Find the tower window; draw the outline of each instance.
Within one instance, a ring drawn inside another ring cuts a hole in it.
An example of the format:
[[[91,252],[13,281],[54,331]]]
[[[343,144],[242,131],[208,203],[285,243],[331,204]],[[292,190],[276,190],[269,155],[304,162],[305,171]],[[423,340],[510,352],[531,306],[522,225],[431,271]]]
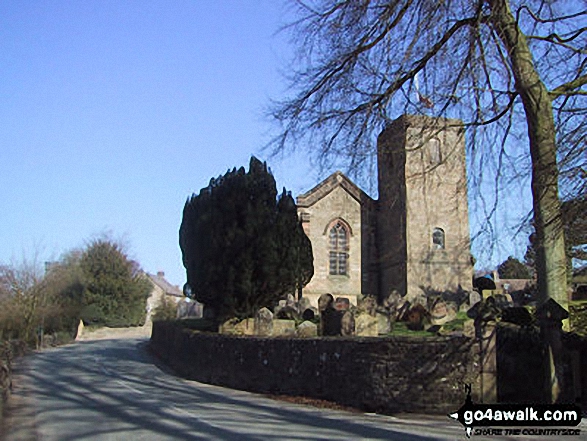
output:
[[[435,228],[433,231],[432,236],[432,241],[434,250],[435,249],[445,249],[445,233],[443,229],[439,228]]]
[[[346,226],[341,222],[337,222],[329,231],[329,271],[330,275],[346,275],[348,270],[348,232]]]
[[[441,163],[442,159],[440,144],[440,141],[436,138],[434,138],[429,141],[429,146],[428,144],[430,163],[433,165],[437,165]]]

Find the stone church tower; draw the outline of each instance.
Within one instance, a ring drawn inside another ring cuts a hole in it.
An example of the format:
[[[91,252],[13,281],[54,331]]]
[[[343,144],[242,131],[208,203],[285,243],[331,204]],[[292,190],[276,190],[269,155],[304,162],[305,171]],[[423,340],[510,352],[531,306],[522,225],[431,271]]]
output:
[[[473,270],[470,251],[464,131],[461,121],[404,115],[388,125],[378,138],[378,181],[379,199],[375,201],[339,171],[335,173],[306,193],[297,197],[298,211],[306,233],[312,242],[315,272],[313,279],[302,291],[314,305],[320,295],[325,293],[347,297],[355,304],[357,295],[376,295],[381,300],[395,290],[409,299],[430,291],[442,291],[471,290]]]
[[[378,137],[378,182],[379,192],[377,226],[377,244],[379,252],[379,297],[385,297],[394,289],[410,298],[429,290],[442,291],[471,290],[473,271],[470,250],[464,130],[461,121],[404,115],[391,123]]]

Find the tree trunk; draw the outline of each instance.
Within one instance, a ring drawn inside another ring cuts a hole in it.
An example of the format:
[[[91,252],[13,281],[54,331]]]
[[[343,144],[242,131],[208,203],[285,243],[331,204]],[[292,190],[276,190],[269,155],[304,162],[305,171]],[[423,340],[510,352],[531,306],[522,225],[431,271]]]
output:
[[[558,178],[557,153],[554,122],[551,98],[535,67],[526,39],[511,12],[508,0],[488,0],[491,10],[491,22],[508,52],[516,83],[515,87],[523,102],[527,121],[532,165],[532,188],[534,217],[537,241],[536,254],[536,264],[539,301],[540,305],[551,297],[568,311],[568,302],[564,234],[561,215],[561,206],[558,194]]]

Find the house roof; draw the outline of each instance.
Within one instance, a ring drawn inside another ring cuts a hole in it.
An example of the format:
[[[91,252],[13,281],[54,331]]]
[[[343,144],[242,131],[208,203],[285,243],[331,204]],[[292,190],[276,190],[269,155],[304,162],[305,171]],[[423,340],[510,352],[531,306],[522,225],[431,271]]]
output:
[[[164,275],[159,274],[155,275],[147,273],[147,276],[152,282],[154,284],[160,288],[164,291],[166,295],[169,295],[179,297],[184,297],[183,293],[180,288],[170,283],[165,279]]]
[[[298,207],[309,207],[317,202],[333,191],[335,188],[341,187],[347,191],[354,199],[361,203],[367,200],[373,200],[368,195],[346,176],[341,171],[336,171],[320,183],[307,192],[302,194],[297,197],[297,203]]]

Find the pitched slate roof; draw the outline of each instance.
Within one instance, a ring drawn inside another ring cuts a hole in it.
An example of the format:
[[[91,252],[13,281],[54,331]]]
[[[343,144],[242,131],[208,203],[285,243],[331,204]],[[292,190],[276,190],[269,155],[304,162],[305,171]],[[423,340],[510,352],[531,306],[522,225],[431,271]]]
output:
[[[169,295],[179,297],[184,297],[183,293],[179,287],[175,286],[170,283],[165,279],[164,275],[160,274],[155,275],[147,273],[147,276],[152,282],[154,284],[160,288],[164,291],[166,295]]]
[[[297,203],[298,207],[309,207],[327,195],[339,186],[346,190],[349,194],[359,202],[363,202],[367,199],[372,200],[368,195],[346,176],[341,171],[336,171],[320,183],[307,192],[297,197]]]

